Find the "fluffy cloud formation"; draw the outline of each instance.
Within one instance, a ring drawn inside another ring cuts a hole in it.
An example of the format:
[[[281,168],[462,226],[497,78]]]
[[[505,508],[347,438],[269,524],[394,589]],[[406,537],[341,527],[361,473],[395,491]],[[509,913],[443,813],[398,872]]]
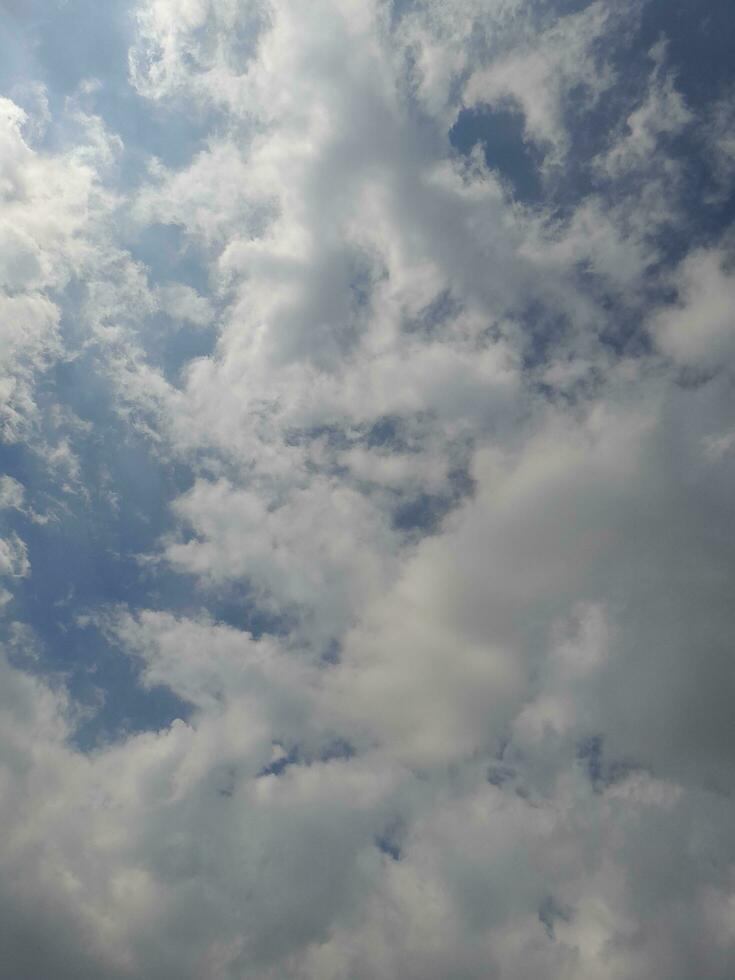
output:
[[[732,673],[733,602],[733,248],[725,205],[734,190],[727,158],[732,84],[714,86],[704,107],[691,105],[661,21],[651,36],[649,3],[538,4],[529,0],[466,2],[143,0],[124,9],[128,33],[114,35],[125,80],[80,76],[64,101],[35,77],[15,79],[33,118],[9,98],[0,102],[0,188],[8,204],[0,221],[2,450],[0,565],[3,638],[0,665],[0,936],[3,977],[229,980],[480,980],[729,979],[735,968]],[[533,159],[540,193],[532,202],[520,193],[513,161]],[[469,118],[477,134],[459,149],[455,127]],[[507,118],[519,120],[512,152],[502,146]],[[118,711],[119,725],[88,727]]]
[[[658,312],[654,318],[654,333],[661,348],[676,361],[684,366],[709,370],[714,370],[731,363],[735,349],[735,323],[733,317],[735,294],[735,276],[727,271],[728,258],[717,249],[702,249],[688,254],[677,271],[676,282],[679,302],[671,308]]]

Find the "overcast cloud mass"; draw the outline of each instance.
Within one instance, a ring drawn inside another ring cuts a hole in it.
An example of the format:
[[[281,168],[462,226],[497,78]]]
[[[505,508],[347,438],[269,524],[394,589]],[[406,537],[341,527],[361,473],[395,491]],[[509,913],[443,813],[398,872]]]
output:
[[[735,6],[720,0],[0,0],[0,979],[14,980],[731,980],[735,973],[735,85]]]

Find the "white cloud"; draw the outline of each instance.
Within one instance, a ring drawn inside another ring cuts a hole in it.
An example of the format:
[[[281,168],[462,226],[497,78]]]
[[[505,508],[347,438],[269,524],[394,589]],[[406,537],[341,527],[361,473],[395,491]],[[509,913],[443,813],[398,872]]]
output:
[[[158,287],[158,297],[164,312],[173,319],[186,322],[198,327],[211,326],[214,316],[212,306],[206,298],[200,295],[192,288],[180,283],[173,283]]]
[[[393,565],[392,542],[382,519],[358,493],[327,482],[313,481],[309,487],[294,488],[282,502],[265,506],[261,495],[220,482],[215,484],[199,482],[175,504],[177,513],[192,526],[198,536],[186,542],[171,541],[166,548],[166,556],[173,566],[199,575],[215,584],[232,579],[245,581],[253,587],[263,603],[285,617],[297,612],[307,617],[308,633],[326,642],[343,631],[368,596],[381,586]]]
[[[652,331],[661,349],[681,365],[709,370],[730,362],[735,350],[735,278],[725,269],[726,256],[719,249],[702,249],[689,254],[681,264],[674,281],[678,294],[678,304],[659,311],[653,318]]]
[[[93,255],[86,232],[93,219],[108,205],[108,199],[100,185],[98,169],[109,156],[109,144],[95,119],[79,115],[82,131],[79,143],[66,152],[53,155],[30,148],[22,132],[29,116],[9,99],[1,99],[0,104],[0,188],[4,201],[0,227],[0,432],[4,441],[14,442],[29,436],[40,420],[34,390],[37,379],[62,353],[59,329],[60,316],[59,297],[72,278],[81,274]]]
[[[597,163],[604,168],[609,176],[617,176],[628,171],[649,166],[662,137],[680,133],[694,118],[676,87],[673,76],[665,71],[666,45],[661,41],[649,52],[654,65],[645,99],[630,115],[626,121],[627,132],[623,138],[615,141],[607,154]],[[669,181],[675,177],[674,168],[670,168]]]
[[[24,487],[20,482],[9,476],[6,475],[0,478],[0,509],[13,508],[18,510],[22,509],[24,497]]]
[[[67,105],[63,140],[35,150],[25,140],[23,110],[2,102],[0,187],[9,202],[0,234],[0,391],[7,396],[3,434],[41,453],[54,489],[86,494],[84,440],[106,437],[42,395],[49,366],[82,357],[117,413],[122,435],[143,436],[158,464],[185,473],[166,503],[173,523],[141,559],[153,584],[138,608],[90,605],[75,617],[130,659],[149,693],[162,685],[184,702],[183,719],[82,752],[72,740],[79,709],[63,688],[0,660],[0,931],[6,975],[212,980],[437,980],[487,977],[589,980],[726,980],[733,975],[732,664],[732,437],[732,295],[727,238],[690,251],[669,273],[659,232],[674,223],[685,236],[680,170],[666,146],[692,119],[659,48],[612,132],[606,153],[586,162],[596,188],[560,211],[511,203],[477,153],[465,159],[450,149],[448,132],[463,106],[521,104],[528,138],[546,144],[560,169],[570,144],[568,101],[582,91],[581,114],[619,84],[610,53],[622,28],[635,30],[637,4],[614,11],[597,2],[566,16],[520,1],[409,4],[145,0],[137,5],[129,64],[135,97],[161,125],[194,117],[207,133],[187,163],[164,162],[125,147],[88,105],[105,106],[104,79]],[[182,326],[212,329],[214,349],[185,363],[173,388],[160,352]],[[164,274],[142,245],[157,225],[176,225],[183,241]],[[0,499],[11,518],[34,518],[32,482],[3,478]],[[0,538],[0,573],[17,578],[31,574],[26,544],[12,532]],[[183,574],[202,610],[166,608],[186,599],[159,572]],[[216,620],[238,601],[263,636]]]
[[[0,539],[0,575],[16,578],[22,578],[30,575],[30,562],[28,558],[26,545],[16,534],[12,534],[9,538]]]

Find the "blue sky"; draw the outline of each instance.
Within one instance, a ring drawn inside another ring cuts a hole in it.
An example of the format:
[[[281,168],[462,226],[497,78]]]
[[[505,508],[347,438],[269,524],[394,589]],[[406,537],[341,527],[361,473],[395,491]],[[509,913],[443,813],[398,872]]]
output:
[[[447,980],[634,980],[729,980],[735,968],[732,674],[735,439],[735,80],[730,53],[735,11],[731,2],[562,0],[323,0],[307,5],[285,0],[8,0],[0,5],[0,625],[0,980],[90,978],[165,980]]]

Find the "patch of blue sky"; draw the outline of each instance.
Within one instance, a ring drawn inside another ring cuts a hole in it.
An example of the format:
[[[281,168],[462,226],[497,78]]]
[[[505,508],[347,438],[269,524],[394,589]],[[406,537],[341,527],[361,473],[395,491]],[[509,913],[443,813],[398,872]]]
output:
[[[212,355],[216,342],[216,334],[213,328],[205,329],[183,325],[174,332],[168,331],[164,326],[153,334],[154,342],[148,345],[152,363],[160,365],[167,380],[172,384],[176,384],[180,379],[182,371],[195,359]]]
[[[700,109],[733,85],[732,41],[735,34],[735,6],[731,0],[710,0],[705,4],[690,0],[647,0],[642,9],[641,28],[639,45],[648,49],[662,37],[668,42],[667,60],[676,72],[678,87],[692,108]]]
[[[153,284],[165,284],[171,282],[179,282],[189,286],[203,294],[208,292],[209,286],[208,269],[205,255],[196,244],[185,236],[184,230],[180,225],[155,222],[138,229],[126,243],[133,258],[144,264],[149,281]]]
[[[510,186],[513,196],[522,201],[530,203],[540,200],[543,190],[540,169],[544,155],[542,149],[524,137],[525,118],[522,111],[512,106],[484,106],[461,111],[449,135],[450,142],[460,153],[468,154],[478,142],[482,146],[487,167],[498,173],[503,181]]]
[[[667,261],[674,265],[697,237],[718,236],[735,219],[735,201],[712,200],[715,181],[709,148],[703,143],[701,131],[692,132],[705,121],[704,115],[716,100],[727,95],[733,84],[731,40],[735,33],[735,6],[728,0],[716,0],[705,7],[690,0],[650,0],[642,5],[639,28],[606,36],[606,56],[615,72],[615,83],[592,102],[582,89],[570,89],[565,100],[565,125],[570,144],[564,167],[544,183],[541,174],[544,151],[525,135],[523,111],[513,106],[482,106],[461,112],[450,134],[450,142],[459,152],[467,153],[478,143],[482,146],[488,166],[499,174],[518,200],[528,203],[540,202],[561,216],[575,208],[584,197],[595,192],[610,204],[617,203],[626,192],[625,182],[608,180],[589,164],[609,147],[613,136],[624,130],[627,117],[637,108],[652,67],[650,52],[659,41],[666,41],[665,69],[673,73],[677,89],[694,115],[693,125],[667,139],[662,135],[662,146],[683,168],[683,194],[687,217],[685,225],[667,230],[660,240]],[[588,3],[555,4],[553,9],[565,13],[584,8]],[[641,181],[640,175],[630,175],[629,182]]]
[[[393,526],[396,530],[416,536],[423,536],[437,532],[440,528],[443,520],[471,491],[471,481],[468,473],[460,473],[455,476],[454,483],[451,487],[452,493],[444,494],[421,492],[411,495],[402,495],[396,504],[392,517]]]
[[[146,689],[139,684],[140,665],[108,638],[97,617],[122,605],[132,612],[148,608],[167,610],[183,616],[202,616],[258,635],[282,631],[283,622],[257,608],[244,582],[216,590],[201,590],[194,577],[173,572],[163,563],[142,563],[139,556],[156,554],[161,536],[174,528],[168,502],[192,482],[186,469],[164,464],[121,428],[114,418],[98,409],[91,432],[75,445],[81,468],[79,482],[85,492],[64,493],[39,454],[25,445],[0,446],[0,470],[20,481],[26,489],[26,511],[5,511],[4,528],[19,535],[27,546],[32,575],[16,581],[9,619],[32,627],[34,639],[33,656],[23,657],[23,667],[49,676],[62,675],[73,698],[88,709],[74,739],[84,749],[135,731],[163,728],[175,718],[188,718],[189,707],[165,688]],[[80,385],[86,396],[77,400],[75,408],[89,407],[89,390]],[[44,523],[33,519],[33,514],[51,517]]]
[[[607,787],[621,780],[631,772],[633,766],[623,761],[609,759],[605,754],[604,738],[598,734],[583,739],[577,747],[577,756],[596,792],[601,792]]]
[[[403,323],[403,330],[408,333],[418,333],[430,337],[439,333],[453,317],[457,316],[462,310],[462,303],[448,290],[443,290],[414,317]],[[459,150],[463,148],[458,145]]]
[[[108,130],[122,140],[123,148],[117,176],[119,189],[134,186],[145,177],[151,156],[174,168],[184,166],[204,144],[214,119],[147,100],[129,82],[128,52],[134,36],[134,4],[127,0],[55,0],[7,0],[0,11],[0,90],[31,111],[34,107],[33,86],[39,83],[44,86],[52,123],[38,144],[50,149],[65,140],[66,130],[63,121],[67,98],[79,97],[82,84],[93,80],[97,84],[83,96],[83,107],[100,116]]]
[[[598,154],[608,149],[612,136],[624,130],[627,117],[638,107],[652,65],[650,53],[659,42],[665,42],[664,71],[671,74],[677,91],[692,114],[691,123],[671,135],[659,134],[660,148],[681,166],[681,185],[674,190],[687,220],[673,223],[654,239],[667,265],[675,265],[692,246],[720,236],[735,219],[735,198],[720,199],[711,151],[704,136],[708,113],[718,100],[731,94],[735,75],[732,64],[731,40],[735,33],[735,6],[728,0],[715,0],[704,7],[689,0],[648,0],[642,6],[638,30],[610,38],[608,55],[616,72],[616,84],[592,106],[569,99],[567,127],[572,143],[562,189],[572,206],[592,190],[614,205],[626,191],[635,194],[640,188],[596,177],[587,164]],[[634,175],[627,178],[634,185],[641,178]]]
[[[60,519],[41,526],[14,516],[8,523],[11,528],[16,528],[26,544],[33,574],[17,582],[9,612],[13,620],[30,626],[33,632],[33,657],[21,657],[24,668],[63,679],[75,701],[88,710],[75,734],[75,741],[84,748],[136,731],[157,729],[189,714],[188,707],[166,689],[145,690],[139,683],[139,665],[109,642],[102,631],[87,617],[123,603],[130,608],[156,605],[165,599],[167,608],[185,604],[182,583],[159,571],[153,585],[132,554],[114,550],[124,535],[120,525],[136,526],[134,520],[118,521],[101,511],[95,518],[77,508]]]
[[[108,383],[96,368],[94,354],[89,348],[75,358],[60,361],[43,376],[35,391],[41,418],[51,419],[53,406],[62,406],[72,418],[59,429],[47,425],[37,442],[0,445],[0,471],[19,481],[25,488],[25,510],[6,510],[2,516],[6,531],[17,533],[26,544],[33,574],[16,581],[10,619],[31,626],[35,638],[34,657],[25,657],[25,667],[45,674],[64,676],[72,696],[90,710],[75,734],[78,744],[87,747],[133,731],[164,727],[175,718],[188,717],[189,708],[166,689],[145,690],[138,682],[139,665],[111,643],[95,624],[95,615],[122,604],[129,609],[162,608],[183,615],[202,615],[254,633],[278,632],[283,624],[257,609],[243,583],[204,593],[192,576],[174,573],[163,563],[141,563],[140,556],[157,554],[162,536],[175,530],[169,502],[190,487],[194,477],[190,467],[158,458],[147,442],[117,416]],[[72,480],[43,454],[43,446],[65,438],[80,467]],[[172,369],[185,354],[181,348],[161,352]],[[68,317],[67,341],[73,333],[73,319]],[[182,344],[180,332],[170,341]]]
[[[400,861],[402,854],[400,846],[388,836],[379,836],[375,838],[375,844],[380,851],[395,861]]]
[[[280,756],[273,761],[262,768],[258,773],[258,777],[271,776],[279,776],[290,766],[297,764],[299,760],[298,748],[293,748],[287,753]]]
[[[212,311],[212,322],[191,324],[163,313],[150,316],[142,326],[139,338],[152,364],[161,369],[169,382],[175,384],[183,368],[193,359],[212,355],[215,350],[218,333],[216,319],[218,304],[210,289],[208,268],[206,258],[196,243],[186,237],[181,225],[154,223],[137,230],[126,242],[130,255],[144,267],[149,285],[166,287],[183,285],[206,297]]]
[[[128,0],[108,0],[104,4],[88,0],[6,0],[0,13],[0,22],[11,37],[13,50],[26,55],[29,65],[32,57],[36,67],[50,87],[50,95],[55,98],[62,98],[74,91],[82,80],[96,75],[105,78],[109,84],[127,84],[127,50],[133,35],[132,3]]]
[[[166,502],[191,481],[184,469],[163,464],[117,420],[106,401],[103,384],[81,360],[59,364],[39,390],[40,396],[65,405],[90,427],[69,432],[69,444],[78,461],[79,471],[71,480],[53,468],[38,446],[20,445],[0,446],[0,470],[25,486],[25,510],[4,512],[4,526],[18,534],[27,546],[32,575],[16,580],[11,618],[31,627],[38,647],[36,659],[26,664],[34,670],[65,676],[71,695],[92,709],[103,691],[101,706],[83,724],[76,735],[84,745],[126,731],[161,727],[176,717],[187,717],[187,708],[167,691],[146,691],[137,683],[138,666],[113,647],[85,617],[122,603],[132,609],[163,605],[184,610],[197,603],[194,583],[186,577],[174,575],[163,566],[140,564],[139,555],[153,552],[161,535],[171,527],[172,518]]]
[[[408,448],[402,431],[404,424],[403,420],[397,416],[383,416],[371,425],[366,435],[367,444],[369,448],[380,447],[386,447],[396,450]]]
[[[274,743],[274,747],[284,749],[282,754],[278,755],[274,760],[262,767],[258,773],[258,777],[269,776],[281,776],[290,766],[301,765],[309,765],[318,760],[323,763],[333,760],[345,760],[355,757],[355,748],[342,738],[335,738],[322,745],[316,752],[313,747],[302,745],[292,745],[286,750],[278,743]]]
[[[527,204],[540,204],[559,220],[573,213],[582,200],[593,195],[606,207],[617,208],[627,199],[637,199],[655,161],[647,160],[643,169],[612,177],[593,165],[626,129],[627,119],[640,106],[653,66],[651,51],[658,42],[666,41],[664,71],[670,72],[691,113],[691,121],[672,134],[659,134],[660,150],[679,165],[678,180],[671,184],[672,220],[648,231],[649,243],[656,248],[656,261],[644,276],[651,289],[638,299],[606,288],[590,267],[580,263],[579,274],[581,288],[595,297],[608,315],[600,323],[600,339],[617,354],[638,355],[650,349],[650,339],[643,326],[646,308],[665,299],[665,279],[660,273],[673,270],[690,249],[715,243],[735,220],[735,193],[723,196],[706,134],[707,115],[713,105],[731,91],[734,77],[729,40],[735,35],[735,6],[727,0],[717,0],[704,9],[690,0],[649,0],[641,6],[641,17],[636,29],[606,37],[606,55],[615,73],[615,83],[592,102],[581,89],[568,91],[564,111],[565,132],[570,142],[563,167],[543,174],[543,147],[536,146],[524,131],[524,115],[518,106],[482,106],[461,112],[449,136],[455,150],[468,154],[477,143],[482,147],[488,167],[497,172],[515,199]],[[552,310],[531,309],[517,312],[526,329],[525,367],[542,364],[549,350],[562,339],[567,326],[555,320]],[[555,4],[560,13],[584,8],[587,3]]]
[[[548,937],[553,940],[555,937],[555,924],[559,921],[566,923],[570,922],[573,916],[572,909],[560,903],[552,896],[549,895],[544,898],[539,907],[538,916],[540,922],[543,926]]]

